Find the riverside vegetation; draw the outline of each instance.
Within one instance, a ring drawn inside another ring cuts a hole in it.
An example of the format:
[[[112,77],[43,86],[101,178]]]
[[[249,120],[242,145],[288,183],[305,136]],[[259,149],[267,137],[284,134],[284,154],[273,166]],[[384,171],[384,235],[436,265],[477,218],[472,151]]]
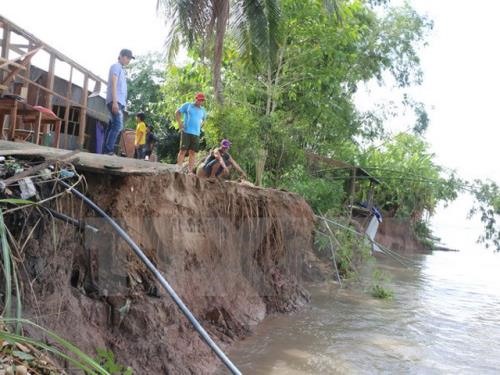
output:
[[[291,0],[224,2],[234,17],[230,19],[223,14],[211,13],[211,1],[191,7],[190,2],[159,1],[159,11],[166,15],[179,14],[168,38],[167,61],[159,53],[140,57],[130,67],[130,112],[144,111],[160,136],[158,154],[163,161],[174,162],[179,139],[173,115],[179,103],[190,100],[194,92],[203,91],[211,98],[206,104],[209,114],[202,139],[202,146],[207,150],[223,138],[231,139],[235,156],[254,181],[263,186],[287,189],[301,194],[316,212],[333,212],[338,216],[343,215],[346,196],[345,182],[348,175],[344,169],[312,169],[307,155],[317,154],[361,166],[383,183],[376,188],[374,202],[389,215],[407,220],[420,238],[431,245],[433,238],[428,226],[428,220],[439,202],[450,202],[461,192],[470,192],[477,201],[471,213],[480,212],[485,231],[479,240],[500,249],[499,230],[496,219],[500,211],[499,188],[493,181],[464,181],[452,171],[436,163],[424,136],[430,122],[425,107],[405,93],[400,98],[400,107],[414,113],[413,120],[406,124],[407,131],[394,134],[385,129],[385,121],[398,114],[391,107],[381,106],[375,111],[361,112],[355,105],[356,94],[363,83],[374,82],[403,91],[423,81],[418,52],[426,44],[426,37],[433,27],[432,20],[419,14],[407,4],[395,7],[387,0],[324,1],[320,0],[295,1]],[[181,45],[186,47],[188,58],[183,63],[176,63],[175,57]],[[354,199],[361,201],[367,198],[368,184],[362,184]],[[215,30],[214,25],[219,23],[228,27]]]
[[[422,241],[434,241],[427,222],[439,202],[450,202],[461,192],[468,191],[477,199],[471,213],[479,213],[485,226],[481,241],[500,250],[500,233],[497,222],[500,211],[500,192],[496,183],[488,180],[467,182],[443,166],[438,165],[425,140],[426,129],[431,125],[425,107],[405,94],[400,99],[401,106],[414,113],[413,122],[407,124],[407,132],[393,134],[384,128],[385,121],[394,115],[392,108],[380,106],[377,111],[363,112],[356,108],[355,97],[362,84],[375,81],[390,88],[406,89],[421,83],[423,78],[418,53],[433,25],[431,20],[419,14],[407,4],[393,6],[389,0],[320,0],[220,1],[224,5],[215,9],[213,1],[201,2],[159,0],[157,9],[166,16],[177,14],[170,34],[166,61],[160,53],[139,57],[130,67],[130,112],[143,111],[159,136],[158,153],[163,162],[174,162],[178,141],[173,114],[179,103],[190,100],[194,92],[203,91],[213,100],[206,101],[210,116],[204,129],[202,146],[207,149],[223,138],[231,139],[236,158],[257,184],[294,191],[304,197],[316,213],[327,212],[330,218],[346,217],[345,205],[347,197],[345,185],[348,175],[345,170],[312,168],[307,155],[316,154],[361,166],[383,182],[375,189],[374,201],[389,215],[407,220]],[[346,232],[338,231],[336,235],[341,245],[336,248],[338,272],[343,278],[356,274],[356,261],[369,257],[366,242]],[[18,296],[13,255],[9,251],[7,236],[2,233],[2,259],[5,281],[3,319],[9,319],[12,293]],[[114,363],[113,355],[103,350],[98,359],[86,363],[99,373],[129,371]],[[375,270],[372,294],[380,298],[388,298],[392,293],[384,287],[384,275]],[[29,343],[36,347],[37,343],[5,331],[1,340]],[[181,64],[175,63],[175,56],[181,45],[186,47],[188,58]],[[362,184],[354,199],[361,202],[368,196],[368,183]],[[318,250],[326,251],[328,238],[316,236]],[[30,324],[21,320],[21,305],[17,298],[17,323]],[[107,371],[99,361],[110,366]]]

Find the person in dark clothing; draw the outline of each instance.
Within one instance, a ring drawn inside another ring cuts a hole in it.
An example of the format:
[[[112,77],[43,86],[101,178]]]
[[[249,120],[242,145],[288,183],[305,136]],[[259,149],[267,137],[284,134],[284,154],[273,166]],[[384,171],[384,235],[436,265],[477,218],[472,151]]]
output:
[[[151,125],[147,125],[146,141],[145,154],[145,160],[149,160],[156,144],[158,140],[157,136],[154,134],[153,129]]]
[[[247,177],[245,173],[228,152],[231,143],[228,139],[221,140],[220,147],[219,147],[210,152],[210,153],[202,164],[198,168],[196,173],[198,177],[221,177],[228,176],[230,172],[230,168],[234,167],[239,172],[242,177],[246,179]]]

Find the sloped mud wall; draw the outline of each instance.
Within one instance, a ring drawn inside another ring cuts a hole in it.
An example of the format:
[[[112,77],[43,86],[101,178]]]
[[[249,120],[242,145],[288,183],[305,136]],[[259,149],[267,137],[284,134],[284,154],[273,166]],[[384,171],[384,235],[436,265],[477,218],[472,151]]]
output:
[[[223,347],[250,334],[253,328],[267,313],[292,311],[307,301],[309,294],[302,288],[300,279],[304,252],[312,250],[313,214],[306,202],[296,195],[281,191],[261,189],[234,183],[204,180],[175,173],[156,176],[130,176],[120,177],[98,174],[86,174],[87,195],[114,217],[147,254],[211,335]],[[24,288],[24,315],[72,341],[88,353],[94,353],[96,348],[108,348],[116,354],[118,362],[133,367],[136,374],[211,374],[217,371],[219,363],[171,300],[134,256],[125,243],[104,222],[83,206],[78,199],[68,195],[51,206],[59,211],[76,218],[85,218],[85,223],[97,228],[98,232],[88,229],[79,232],[74,226],[45,218],[35,225],[40,215],[34,211],[21,223],[11,217],[8,223],[18,235],[23,228],[35,228],[22,253],[20,272]]]
[[[384,218],[382,223],[380,223],[375,239],[378,242],[386,247],[399,253],[416,253],[429,252],[422,243],[418,240],[414,234],[409,221],[395,218],[387,217],[389,218]]]

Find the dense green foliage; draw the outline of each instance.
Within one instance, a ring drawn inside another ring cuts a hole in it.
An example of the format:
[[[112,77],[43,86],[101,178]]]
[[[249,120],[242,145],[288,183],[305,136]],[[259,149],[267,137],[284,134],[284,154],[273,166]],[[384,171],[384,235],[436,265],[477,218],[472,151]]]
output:
[[[481,181],[477,180],[469,187],[476,200],[475,206],[470,210],[470,216],[479,213],[481,222],[484,224],[484,232],[480,237],[478,241],[485,244],[486,247],[493,246],[498,251],[500,251],[500,188],[494,181]]]
[[[452,176],[444,179],[442,168],[433,161],[434,156],[429,151],[429,147],[421,137],[412,134],[400,133],[381,147],[370,147],[360,157],[360,163],[383,183],[377,186],[375,200],[379,206],[396,216],[406,218],[410,218],[415,222],[421,219],[425,211],[432,213],[438,201],[449,201],[456,198],[459,182]]]
[[[144,109],[160,135],[158,150],[162,160],[173,162],[177,150],[178,138],[174,116],[175,109],[201,90],[209,96],[206,105],[209,115],[203,131],[204,148],[212,148],[223,136],[233,142],[232,154],[254,181],[260,184],[291,190],[303,195],[315,210],[331,210],[341,215],[347,199],[346,179],[348,174],[311,163],[312,154],[340,160],[362,167],[381,181],[375,192],[375,202],[390,215],[411,219],[417,231],[426,237],[426,219],[440,201],[450,201],[467,185],[435,163],[424,137],[429,120],[424,106],[405,94],[401,99],[401,103],[416,114],[412,133],[390,134],[384,127],[384,119],[390,108],[375,112],[361,112],[356,108],[355,99],[360,83],[373,81],[402,88],[420,84],[422,78],[418,54],[433,23],[407,5],[392,6],[389,1],[364,1],[283,0],[267,2],[260,10],[245,8],[244,12],[255,11],[254,18],[242,13],[239,24],[224,31],[223,46],[220,57],[220,76],[224,90],[224,101],[216,100],[218,87],[214,89],[214,64],[212,52],[218,42],[209,36],[211,31],[199,36],[192,33],[211,19],[201,20],[184,18],[198,14],[208,14],[197,8],[179,18],[172,39],[174,49],[184,42],[188,47],[188,62],[180,66],[168,62],[164,69],[157,69],[160,64],[151,57],[140,59],[134,64],[131,85],[131,98],[134,108]],[[483,220],[490,233],[483,239],[494,242],[495,212],[490,209],[496,198],[487,198],[478,188],[476,198],[483,198]],[[162,1],[165,10],[181,9],[190,2]],[[354,199],[361,201],[367,199],[368,183],[361,183]],[[254,6],[260,2],[247,0],[248,6]],[[242,2],[234,5],[237,10]]]
[[[213,95],[217,103],[223,104],[222,69],[226,36],[229,26],[238,37],[241,51],[247,51],[251,53],[258,51],[260,55],[270,57],[275,54],[278,45],[281,13],[279,0],[239,0],[235,1],[225,0],[158,0],[157,4],[159,9],[171,25],[167,41],[167,50],[169,58],[174,56],[182,44],[197,52],[200,57],[210,56],[212,79]]]
[[[299,164],[293,169],[291,169],[284,174],[281,184],[291,190],[303,196],[309,203],[315,212],[325,212],[328,210],[332,210],[337,213],[341,212],[344,197],[343,181],[333,181],[311,175],[305,170],[304,166]]]
[[[131,115],[128,119],[126,125],[129,128],[135,128],[136,124],[134,114],[138,112],[143,112],[148,115],[146,121],[148,123],[160,123],[162,115],[160,108],[163,98],[161,92],[161,87],[164,81],[164,64],[160,63],[162,57],[158,54],[152,54],[141,57],[135,62],[130,65],[129,70],[129,77],[132,83],[128,88],[129,102],[127,107],[128,111]]]
[[[349,221],[334,216],[334,211],[330,211],[326,216],[322,216],[318,223],[316,230],[318,234],[315,238],[314,248],[317,253],[335,263],[335,269],[343,279],[347,279],[361,276],[357,268],[364,265],[371,255],[371,247],[364,236],[350,230],[331,224],[340,220],[342,226],[347,226]]]

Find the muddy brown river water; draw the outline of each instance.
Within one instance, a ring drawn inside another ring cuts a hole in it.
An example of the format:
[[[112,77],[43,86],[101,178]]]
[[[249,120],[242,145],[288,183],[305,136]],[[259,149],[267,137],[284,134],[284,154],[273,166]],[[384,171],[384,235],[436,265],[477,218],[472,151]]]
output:
[[[429,255],[412,255],[412,266],[407,268],[387,259],[378,259],[377,263],[391,279],[387,284],[394,293],[393,300],[376,300],[369,295],[367,284],[339,287],[333,283],[311,285],[312,303],[296,314],[268,317],[258,328],[256,334],[236,345],[228,354],[244,374],[261,375],[344,374],[500,374],[500,255],[488,250],[476,251],[436,252]]]

